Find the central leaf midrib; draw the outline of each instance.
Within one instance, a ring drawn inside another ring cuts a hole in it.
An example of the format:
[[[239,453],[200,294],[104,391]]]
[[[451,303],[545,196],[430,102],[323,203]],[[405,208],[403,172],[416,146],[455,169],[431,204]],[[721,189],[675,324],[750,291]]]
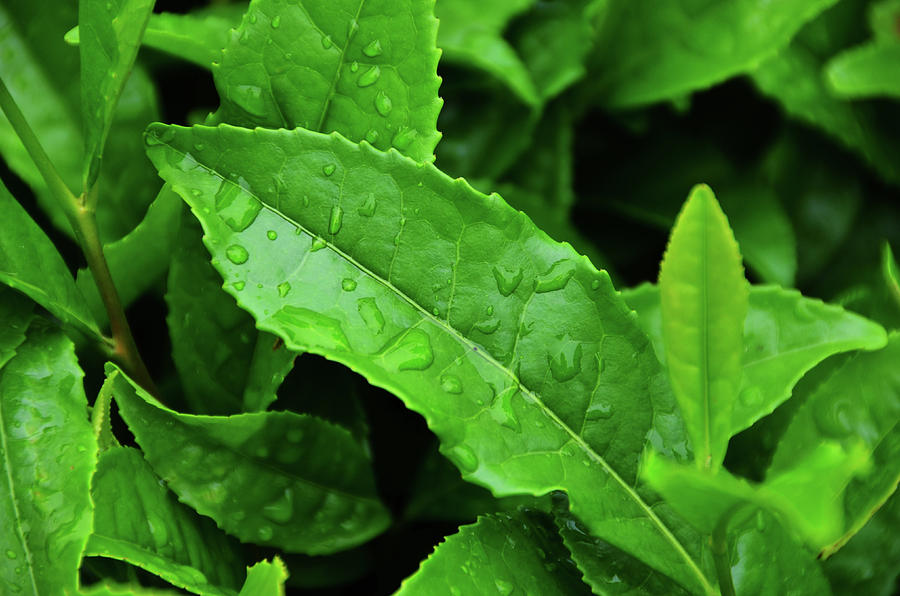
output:
[[[702,263],[700,268],[701,274],[700,286],[701,294],[700,305],[701,309],[700,324],[700,362],[701,402],[703,406],[703,429],[705,448],[703,466],[707,467],[712,453],[711,440],[711,409],[709,383],[709,322],[710,310],[709,303],[708,270],[710,259],[708,253],[709,244],[708,232],[709,234],[708,210],[705,205],[702,211],[702,232],[700,236],[701,247],[700,252]]]
[[[342,68],[345,62],[345,56],[350,45],[358,30],[351,27],[350,33],[348,34],[346,42],[342,49],[334,75],[332,79],[330,87],[325,97],[325,99],[316,128],[316,132],[325,133],[322,128],[332,100],[335,94],[337,83],[340,78]],[[352,22],[358,23],[359,17],[365,4],[366,0],[360,0],[360,2]]]
[[[516,384],[521,391],[529,396],[541,407],[542,411],[579,445],[590,458],[598,462],[636,504],[641,508],[657,529],[687,563],[689,568],[695,573],[704,587],[711,593],[712,588],[704,574],[674,535],[630,485],[624,481],[612,467],[579,435],[558,417],[555,412],[546,405],[541,398],[523,384],[517,376],[484,350],[469,350],[485,359],[488,363],[500,370]],[[269,205],[249,189],[241,187],[236,183],[208,166],[194,160],[198,165],[224,182],[235,186],[256,200],[269,211],[300,229],[312,238],[321,238],[329,248],[358,269],[364,274],[391,291],[421,313],[424,319],[428,319],[467,346],[473,348],[478,347],[448,323],[436,317],[390,282],[382,278],[334,245],[285,214]],[[183,155],[187,154],[167,143],[163,143],[170,149]]]

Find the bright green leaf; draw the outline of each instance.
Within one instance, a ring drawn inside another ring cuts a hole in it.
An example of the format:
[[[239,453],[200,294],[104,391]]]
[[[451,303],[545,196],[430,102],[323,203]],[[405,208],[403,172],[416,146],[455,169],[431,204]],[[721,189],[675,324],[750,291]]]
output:
[[[79,0],[79,28],[84,34],[80,36],[81,80],[81,105],[84,125],[86,157],[83,188],[88,189],[92,188],[99,174],[106,140],[113,118],[115,108],[136,58],[142,36],[154,4],[154,0]]]
[[[894,301],[897,308],[900,309],[900,269],[894,257],[890,244],[885,242],[882,247],[882,274],[889,293]]]
[[[86,303],[64,261],[51,241],[12,196],[0,182],[0,220],[5,225],[0,238],[0,281],[28,296],[63,321],[72,325],[92,337],[98,337],[100,333]]]
[[[256,318],[258,327],[281,336],[290,349],[310,351],[348,365],[376,385],[389,389],[426,418],[448,455],[470,480],[490,487],[496,496],[567,490],[574,510],[596,534],[697,590],[709,591],[709,583],[688,548],[674,537],[672,527],[684,528],[681,522],[656,513],[633,486],[646,433],[662,449],[687,457],[686,442],[678,419],[668,416],[654,422],[653,409],[669,414],[676,408],[651,348],[607,279],[568,246],[554,243],[497,196],[487,197],[432,168],[399,155],[308,131],[245,130],[228,126],[187,128],[158,125],[148,131],[148,153],[163,175],[191,206],[205,228],[205,240],[229,293]],[[271,171],[290,172],[288,188],[302,187],[295,195],[278,192],[271,186]],[[423,269],[418,259],[425,253],[434,266]]]
[[[0,499],[0,593],[52,594],[75,591],[82,552],[91,530],[92,505],[90,497],[90,481],[96,461],[97,447],[87,415],[87,403],[81,381],[83,374],[77,363],[73,344],[59,331],[33,324],[24,343],[17,348],[16,354],[0,371],[0,447],[4,456],[0,462],[3,469]]]
[[[274,557],[272,562],[265,560],[255,564],[247,569],[247,577],[239,596],[285,596],[284,583],[288,577],[288,570],[280,558]]]
[[[238,559],[234,547],[220,530],[208,519],[197,517],[190,509],[179,503],[160,481],[138,451],[127,447],[114,447],[101,454],[92,483],[92,496],[95,507],[93,530],[85,550],[85,556],[100,556],[122,560],[159,576],[174,585],[196,593],[218,596],[235,594],[240,584]]]
[[[422,0],[381,0],[366,2],[355,0],[302,0],[293,3],[280,0],[253,0],[240,26],[233,34],[213,75],[223,102],[213,121],[245,126],[298,127],[325,132],[338,130],[355,141],[365,140],[382,150],[393,146],[419,161],[431,161],[440,135],[435,128],[441,101],[436,94],[441,80],[435,74],[439,55],[435,45],[437,23],[432,12],[433,2]],[[280,186],[287,173],[273,179]]]
[[[32,318],[33,303],[22,295],[10,289],[0,287],[0,367],[6,364],[15,354],[17,348],[26,340],[26,331]]]
[[[853,313],[815,299],[803,297],[799,292],[771,286],[752,286],[749,295],[749,309],[743,332],[742,375],[739,396],[732,413],[730,434],[736,434],[772,411],[791,396],[792,389],[802,376],[827,357],[842,352],[859,349],[875,350],[885,346],[886,334],[882,327]],[[623,298],[637,313],[642,327],[651,339],[661,360],[665,362],[658,291],[653,285],[645,284],[623,292]]]
[[[717,469],[722,462],[731,432],[731,421],[740,386],[744,320],[748,310],[748,284],[744,276],[740,253],[726,218],[709,187],[701,185],[693,189],[676,221],[660,268],[659,286],[663,344],[671,383],[693,445],[698,466]]]
[[[886,347],[878,351],[858,354],[839,369],[813,393],[794,416],[775,454],[770,473],[779,473],[792,467],[795,461],[816,449],[824,441],[839,441],[847,446],[861,441],[874,462],[873,473],[857,478],[848,486],[843,505],[845,521],[838,536],[817,546],[828,556],[836,551],[862,527],[873,513],[894,491],[900,478],[900,435],[897,431],[900,411],[900,334],[893,332]]]
[[[885,45],[869,43],[845,51],[832,58],[825,66],[825,73],[830,86],[839,96],[849,98],[863,98],[876,96],[900,97],[900,44]]]
[[[203,515],[212,517],[222,529],[244,541],[279,547],[288,552],[327,554],[358,545],[383,531],[389,522],[389,514],[377,497],[368,457],[348,432],[322,420],[289,412],[266,412],[223,417],[195,416],[177,413],[159,404],[113,367],[107,370],[114,379],[115,397],[119,410],[151,465],[181,500]]]
[[[567,551],[556,534],[554,525],[543,513],[525,511],[515,514],[496,514],[480,517],[475,524],[463,526],[458,533],[446,538],[422,564],[417,572],[405,580],[396,594],[400,596],[433,595],[437,586],[452,586],[460,594],[508,595],[516,593],[566,596],[591,593],[588,587],[580,581],[579,573],[569,560]]]

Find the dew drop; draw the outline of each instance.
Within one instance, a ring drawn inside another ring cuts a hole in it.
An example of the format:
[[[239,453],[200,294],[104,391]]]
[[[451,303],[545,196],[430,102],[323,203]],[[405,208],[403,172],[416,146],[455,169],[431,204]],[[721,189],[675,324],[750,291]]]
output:
[[[364,323],[369,330],[375,334],[379,334],[383,331],[385,324],[385,320],[383,314],[377,305],[375,299],[371,297],[362,298],[357,301],[357,305],[358,311]]]
[[[852,433],[853,429],[852,418],[853,406],[846,398],[840,398],[829,403],[823,404],[813,410],[813,417],[816,424],[824,435],[836,438],[843,438]]]
[[[739,394],[739,399],[742,404],[750,408],[758,407],[763,402],[763,393],[760,387],[750,385],[742,389]]]
[[[463,389],[461,381],[456,375],[450,374],[441,375],[440,381],[442,390],[447,393],[454,394],[461,394]]]
[[[277,232],[274,230],[271,230],[267,231],[267,238],[272,241],[276,240],[278,236]]]
[[[576,266],[574,261],[567,259],[562,259],[553,264],[547,272],[536,279],[534,287],[536,293],[543,293],[562,289],[574,275]]]
[[[613,411],[611,404],[602,402],[600,403],[593,404],[586,410],[586,419],[590,421],[602,420],[611,418]]]
[[[351,73],[355,73],[357,72],[359,68],[359,63],[356,61],[354,61],[350,64],[349,69]]]
[[[500,326],[500,320],[497,318],[479,322],[474,325],[475,330],[487,335],[494,333]]]
[[[239,291],[243,290],[245,286],[245,282],[243,281],[237,281],[239,282],[235,282],[232,284],[235,290]]]
[[[565,382],[575,377],[581,371],[582,346],[580,343],[570,342],[554,356],[548,355],[548,360],[551,373],[554,379],[560,382]]]
[[[328,164],[324,166],[323,165],[322,171],[325,176],[330,176],[335,172],[336,168],[337,167],[333,164]]]
[[[591,286],[592,290],[597,290],[599,289],[601,284],[600,280],[596,279],[591,282]]]
[[[283,298],[287,296],[291,289],[291,286],[289,282],[286,281],[281,283],[277,286],[279,296]]]
[[[360,75],[357,80],[357,85],[362,88],[370,86],[377,82],[380,77],[381,71],[379,66],[375,65]]]
[[[273,530],[269,525],[264,525],[259,528],[257,532],[258,538],[262,541],[266,541],[271,540],[274,534]]]
[[[383,91],[379,91],[375,96],[374,103],[376,110],[381,116],[385,117],[389,115],[392,109],[392,101]]]
[[[354,291],[357,287],[357,282],[350,278],[346,278],[341,281],[341,286],[344,291],[350,292]]]
[[[493,305],[488,305],[485,309],[485,313],[489,316],[493,315],[494,309]]]
[[[234,87],[234,91],[231,97],[235,104],[249,114],[253,116],[260,117],[265,116],[268,107],[268,103],[261,87],[254,85],[239,85]]]
[[[465,445],[461,444],[449,450],[448,455],[464,473],[472,473],[478,469],[479,463],[477,456],[471,448]]]
[[[402,127],[393,138],[392,143],[393,146],[402,151],[409,147],[415,139],[418,134],[416,130],[406,127]]]
[[[6,553],[7,558],[12,559],[16,559],[17,557],[17,553],[12,550],[7,550]]]
[[[270,23],[272,28],[274,29],[278,29],[280,25],[281,19],[280,15],[276,15],[271,21]]]
[[[387,342],[378,355],[386,365],[399,371],[414,370],[425,370],[433,363],[434,357],[430,338],[426,332],[418,328],[411,328],[406,331],[402,332]]]
[[[334,45],[332,40],[330,36],[324,36],[321,41],[322,45],[324,49],[331,49]]]
[[[341,207],[336,205],[332,208],[329,223],[329,233],[333,235],[337,234],[340,230],[342,225],[343,211]]]
[[[498,591],[501,596],[508,596],[513,592],[514,588],[513,584],[507,581],[500,579],[495,579],[495,585]]]
[[[512,399],[517,392],[517,387],[514,385],[508,387],[495,397],[491,404],[490,414],[494,420],[503,426],[517,432],[520,430],[520,424],[518,419],[515,414],[512,403]]]
[[[511,271],[501,266],[494,266],[493,270],[493,274],[496,281],[498,290],[502,296],[506,297],[512,294],[520,284],[523,278],[523,273],[521,269]]]
[[[241,232],[251,225],[255,220],[262,207],[261,203],[248,193],[239,185],[224,179],[215,195],[215,208],[218,214],[231,229],[236,232]]]
[[[364,55],[368,57],[373,58],[378,56],[382,54],[382,47],[379,40],[375,39],[364,47],[362,51]]]
[[[249,257],[248,251],[241,245],[234,244],[227,247],[226,250],[226,256],[232,263],[240,265],[246,262]]]
[[[367,197],[361,206],[357,210],[358,214],[365,217],[369,217],[373,216],[376,210],[376,199],[374,193],[369,193]]]
[[[272,319],[281,326],[282,332],[288,336],[284,338],[288,345],[302,345],[311,341],[323,349],[350,352],[350,344],[339,321],[333,318],[312,310],[292,305],[286,305],[272,315]]]
[[[287,523],[293,516],[293,494],[290,488],[284,490],[283,494],[276,500],[262,507],[262,514],[268,519],[276,523],[283,524]]]
[[[191,190],[191,195],[195,197],[199,197],[203,194],[201,190],[196,188]]]
[[[432,312],[433,316],[438,317],[440,316],[440,310],[436,305],[432,310]],[[397,240],[397,238],[394,239]]]
[[[251,13],[248,19],[251,24],[255,24],[257,21],[258,20],[256,15],[255,13]]]
[[[323,238],[319,237],[315,237],[312,241],[311,246],[311,252],[315,252],[324,248],[328,245]]]
[[[379,133],[375,129],[371,129],[367,131],[365,137],[366,141],[373,145],[376,143],[379,137]]]

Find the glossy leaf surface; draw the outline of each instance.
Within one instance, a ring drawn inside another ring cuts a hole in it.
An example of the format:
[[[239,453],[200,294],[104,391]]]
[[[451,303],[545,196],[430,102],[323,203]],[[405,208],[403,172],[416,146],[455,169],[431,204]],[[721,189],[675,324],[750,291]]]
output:
[[[79,562],[91,528],[92,506],[90,495],[90,480],[96,461],[96,444],[87,415],[87,403],[81,381],[83,374],[76,361],[73,344],[59,331],[33,324],[15,355],[0,371],[0,446],[4,457],[0,461],[3,471],[0,486],[0,541],[4,553],[0,560],[0,593],[55,594],[62,590],[72,592],[76,590]]]
[[[264,560],[248,568],[246,581],[238,596],[284,596],[284,583],[288,576],[288,571],[284,564],[279,558],[275,557],[272,562]]]
[[[125,447],[114,447],[101,454],[92,483],[92,496],[95,507],[93,530],[85,551],[85,556],[101,556],[123,560],[161,577],[172,584],[195,593],[219,596],[236,593],[240,584],[239,565],[233,546],[225,536],[210,520],[198,517],[189,509],[176,500],[136,449]]]
[[[54,245],[5,187],[0,182],[0,221],[4,222],[3,232],[0,236],[0,281],[26,295],[63,321],[72,325],[90,336],[99,336],[99,331],[86,303],[65,263]]]
[[[660,449],[686,457],[686,441],[652,349],[605,276],[565,245],[554,243],[496,196],[488,197],[422,163],[310,131],[245,130],[227,126],[186,128],[158,125],[148,131],[148,154],[172,186],[189,203],[205,229],[205,241],[231,295],[257,318],[257,326],[282,337],[289,348],[321,354],[350,366],[374,384],[389,389],[424,416],[466,478],[490,487],[496,496],[567,490],[574,510],[596,534],[628,551],[645,553],[651,564],[690,586],[704,586],[706,579],[690,552],[697,546],[677,540],[670,526],[684,528],[679,519],[663,519],[650,508],[653,498],[631,488],[647,432]],[[287,194],[271,182],[271,168],[292,173],[287,189],[302,180],[302,191]],[[423,270],[416,258],[426,253],[435,267]],[[244,181],[239,184],[227,177],[232,171]]]
[[[436,586],[453,586],[462,594],[504,594],[523,593],[571,595],[590,594],[588,587],[580,581],[579,574],[568,559],[568,553],[556,533],[552,522],[543,515],[535,512],[521,512],[516,514],[497,514],[480,517],[475,524],[463,526],[459,532],[447,538],[421,566],[418,572],[405,580],[397,594],[403,596],[432,594]]]
[[[750,286],[748,315],[744,325],[741,388],[732,416],[731,433],[735,434],[748,427],[790,397],[792,389],[804,374],[831,355],[857,349],[875,350],[885,346],[886,334],[882,327],[840,307],[802,296],[799,292],[771,286]],[[646,284],[623,292],[624,299],[637,313],[642,326],[652,340],[661,360],[665,360],[661,329],[658,291],[653,285]]]
[[[84,124],[86,161],[84,175],[84,189],[91,188],[98,177],[105,144],[113,118],[114,111],[137,54],[143,32],[153,8],[154,0],[80,0],[79,5],[79,27],[83,34],[80,41],[81,87],[81,106]]]
[[[276,546],[288,552],[326,554],[358,545],[382,531],[389,523],[388,514],[376,496],[368,457],[348,432],[316,418],[285,412],[268,412],[223,417],[193,416],[168,410],[136,387],[113,367],[107,371],[114,377],[115,398],[121,413],[155,471],[184,502],[203,515],[211,516],[219,527],[245,541]],[[157,428],[166,428],[166,434],[156,432]]]
[[[828,543],[818,545],[826,557],[836,551],[862,527],[875,511],[896,489],[900,474],[900,460],[897,456],[900,440],[897,429],[900,413],[900,334],[893,332],[886,348],[874,352],[858,354],[838,370],[814,392],[794,416],[774,456],[770,473],[777,473],[790,468],[797,459],[813,451],[822,441],[837,441],[849,446],[861,442],[864,450],[873,459],[872,473],[856,478],[848,487],[842,504],[845,521],[838,536]]]
[[[744,276],[740,253],[726,218],[709,187],[702,185],[693,189],[676,221],[660,268],[659,285],[662,336],[670,380],[689,434],[692,440],[698,466],[715,469],[722,463],[731,431],[731,419],[740,386],[744,319],[748,309],[748,283]]]
[[[435,127],[441,102],[436,93],[441,80],[435,75],[439,53],[435,47],[437,23],[432,12],[433,3],[425,0],[372,0],[364,3],[356,0],[302,0],[293,3],[282,0],[254,0],[224,51],[220,63],[212,68],[222,103],[213,120],[243,126],[301,127],[324,132],[338,130],[356,142],[364,139],[382,150],[393,146],[420,161],[431,161],[440,136]]]

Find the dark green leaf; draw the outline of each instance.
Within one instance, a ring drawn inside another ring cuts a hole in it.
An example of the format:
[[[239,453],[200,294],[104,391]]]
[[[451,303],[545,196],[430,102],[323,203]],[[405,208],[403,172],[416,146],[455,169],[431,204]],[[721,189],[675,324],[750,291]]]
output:
[[[882,274],[889,293],[894,302],[896,307],[900,310],[900,269],[895,259],[889,243],[885,242],[882,248]]]
[[[107,371],[114,377],[115,398],[122,415],[155,471],[165,480],[182,501],[200,513],[212,517],[221,528],[244,541],[279,547],[288,552],[325,554],[356,546],[381,532],[389,524],[389,516],[376,494],[368,457],[348,432],[316,418],[283,411],[214,417],[179,414],[164,407],[134,385],[113,367]]]
[[[0,463],[3,469],[0,491],[0,540],[4,554],[0,558],[0,593],[52,594],[75,591],[82,552],[91,530],[92,503],[90,497],[90,480],[96,461],[97,447],[87,415],[87,403],[81,381],[83,374],[77,363],[72,343],[59,331],[33,324],[24,343],[17,347],[16,354],[0,371],[0,446],[4,456]]]
[[[174,585],[196,593],[219,596],[235,594],[240,584],[239,566],[234,547],[210,520],[198,517],[189,509],[176,501],[175,496],[166,489],[136,449],[125,447],[114,447],[101,454],[92,483],[92,496],[95,507],[93,530],[85,551],[85,556],[100,556],[123,560],[157,575]]]
[[[81,589],[78,593],[84,596],[174,596],[177,592],[152,588],[148,588],[138,585],[131,585],[119,584],[108,582],[103,582]]]

